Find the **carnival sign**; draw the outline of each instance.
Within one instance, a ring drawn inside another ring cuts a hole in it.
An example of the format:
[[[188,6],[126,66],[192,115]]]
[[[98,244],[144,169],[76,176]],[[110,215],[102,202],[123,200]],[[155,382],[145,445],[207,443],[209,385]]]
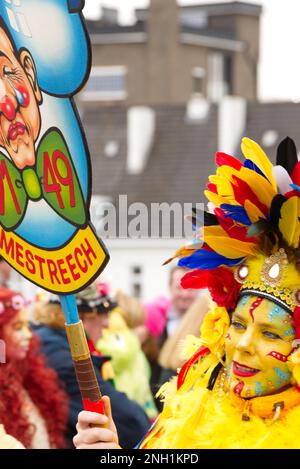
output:
[[[60,294],[69,294],[81,290],[97,277],[108,261],[108,255],[102,243],[96,236],[89,218],[89,207],[91,195],[91,171],[89,153],[73,97],[85,84],[89,76],[91,60],[90,45],[81,11],[84,3],[80,0],[0,0],[0,255],[17,271],[32,282],[47,290]]]

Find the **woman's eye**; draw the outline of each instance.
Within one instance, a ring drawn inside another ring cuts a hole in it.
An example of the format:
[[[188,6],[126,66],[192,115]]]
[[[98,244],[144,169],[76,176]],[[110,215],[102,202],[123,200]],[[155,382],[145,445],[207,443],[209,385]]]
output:
[[[232,324],[235,329],[240,330],[245,330],[246,328],[247,327],[243,324],[237,321],[233,321]]]
[[[272,339],[281,339],[281,338],[278,334],[268,331],[264,331],[263,334],[266,337]]]

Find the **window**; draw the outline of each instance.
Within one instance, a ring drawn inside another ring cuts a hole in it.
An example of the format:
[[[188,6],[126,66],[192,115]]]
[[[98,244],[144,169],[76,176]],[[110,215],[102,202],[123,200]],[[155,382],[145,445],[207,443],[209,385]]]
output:
[[[194,67],[192,71],[193,85],[193,92],[197,94],[203,94],[203,84],[205,76],[205,70],[201,67]]]
[[[127,98],[126,85],[127,68],[123,66],[108,66],[106,67],[93,67],[91,73],[89,80],[83,92],[82,96],[83,100],[90,101],[96,100],[100,101],[123,100]]]
[[[231,55],[227,54],[217,53],[213,53],[209,55],[208,68],[208,97],[211,101],[216,102],[220,100],[224,96],[232,94],[232,59]]]
[[[142,298],[142,289],[143,269],[141,265],[133,265],[135,266],[131,266],[131,292],[132,296],[138,299]]]

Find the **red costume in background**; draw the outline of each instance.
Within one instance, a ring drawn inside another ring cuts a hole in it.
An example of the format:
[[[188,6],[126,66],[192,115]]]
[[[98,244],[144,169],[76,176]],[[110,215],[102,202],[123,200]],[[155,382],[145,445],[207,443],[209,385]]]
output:
[[[24,410],[24,404],[22,396],[26,392],[39,412],[45,423],[50,442],[51,448],[61,448],[65,447],[64,438],[68,408],[66,395],[59,386],[58,379],[55,371],[46,367],[45,360],[39,350],[39,342],[38,338],[33,336],[30,343],[30,347],[27,355],[24,360],[16,361],[9,361],[5,364],[0,364],[0,423],[4,425],[6,432],[21,442],[27,448],[31,447],[34,434],[36,430],[35,426],[30,422]],[[11,307],[5,309],[0,315],[0,340],[3,336],[3,327],[12,320],[18,311]],[[16,294],[5,289],[0,289],[0,302],[10,301]]]

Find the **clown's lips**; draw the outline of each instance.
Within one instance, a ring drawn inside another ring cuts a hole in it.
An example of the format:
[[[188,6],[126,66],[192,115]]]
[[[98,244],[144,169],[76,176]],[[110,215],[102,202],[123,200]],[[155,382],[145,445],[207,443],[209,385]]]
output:
[[[237,362],[233,362],[233,372],[236,376],[243,377],[251,377],[257,374],[260,370],[248,367],[248,366],[240,364]]]
[[[12,141],[16,140],[19,135],[24,135],[26,131],[26,128],[24,124],[20,122],[16,122],[11,124],[8,131],[8,140]]]

